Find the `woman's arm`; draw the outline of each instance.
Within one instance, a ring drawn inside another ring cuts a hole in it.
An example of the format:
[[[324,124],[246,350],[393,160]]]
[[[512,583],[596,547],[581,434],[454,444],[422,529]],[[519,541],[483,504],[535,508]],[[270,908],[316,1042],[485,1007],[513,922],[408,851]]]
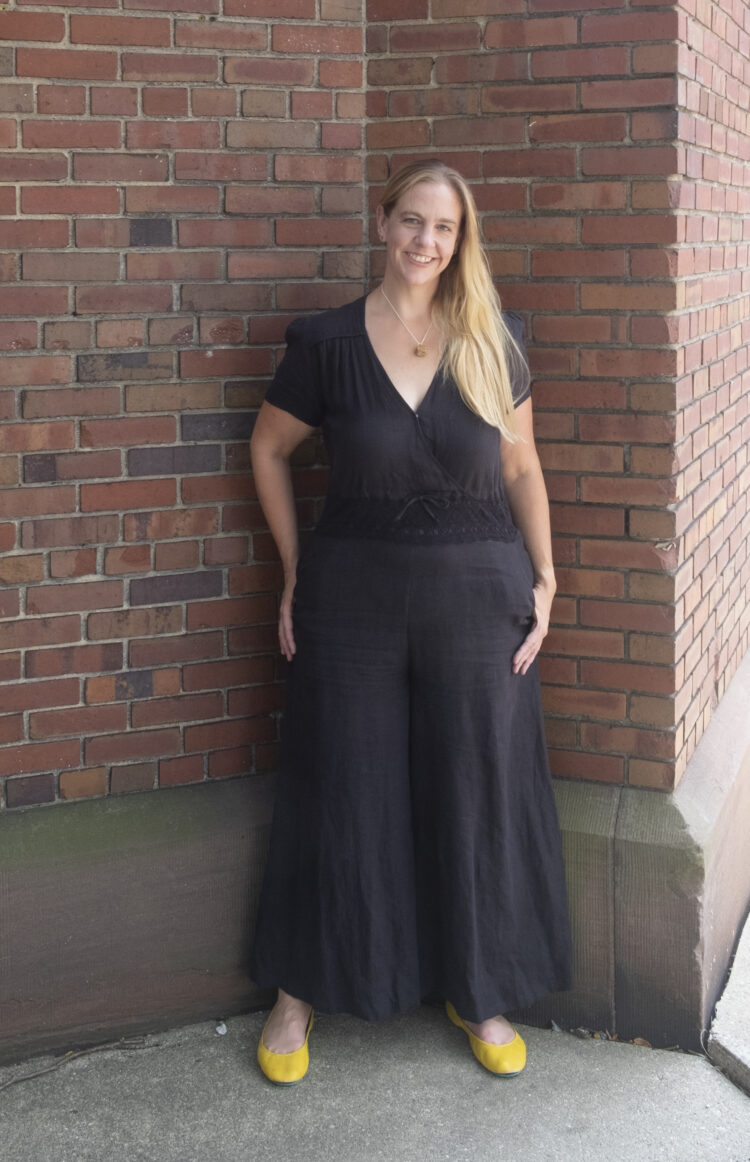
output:
[[[315,430],[290,414],[264,401],[257,417],[250,443],[251,458],[257,494],[270,530],[280,555],[284,572],[284,587],[281,600],[279,624],[279,639],[282,652],[289,661],[295,653],[291,613],[299,547],[296,512],[289,459],[296,447]]]
[[[549,504],[541,467],[534,442],[531,399],[528,399],[516,409],[518,435],[522,438],[513,444],[504,440],[502,448],[503,479],[507,497],[513,518],[522,535],[534,569],[535,622],[532,629],[513,658],[513,672],[525,674],[539,650],[548,630],[551,606],[556,587],[552,555]]]

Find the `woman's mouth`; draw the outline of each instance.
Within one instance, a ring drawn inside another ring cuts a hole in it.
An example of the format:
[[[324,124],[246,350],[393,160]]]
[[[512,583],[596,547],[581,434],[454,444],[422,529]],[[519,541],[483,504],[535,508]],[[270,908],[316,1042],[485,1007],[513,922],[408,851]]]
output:
[[[407,257],[421,265],[426,265],[433,261],[433,258],[429,256],[423,256],[418,254],[407,252]]]

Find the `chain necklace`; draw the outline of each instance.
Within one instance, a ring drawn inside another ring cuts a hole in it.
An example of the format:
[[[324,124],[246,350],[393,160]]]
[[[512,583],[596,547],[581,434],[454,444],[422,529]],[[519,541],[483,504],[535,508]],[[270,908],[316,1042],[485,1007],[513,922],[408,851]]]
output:
[[[386,294],[381,283],[379,289],[388,304],[416,344],[414,354],[419,357],[425,357],[427,353],[425,342],[433,327],[432,321],[421,341],[415,336]]]

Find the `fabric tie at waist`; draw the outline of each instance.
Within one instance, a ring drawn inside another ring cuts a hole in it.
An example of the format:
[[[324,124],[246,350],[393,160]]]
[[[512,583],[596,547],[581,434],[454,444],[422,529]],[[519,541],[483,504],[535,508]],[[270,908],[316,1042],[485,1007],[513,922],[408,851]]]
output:
[[[415,494],[410,497],[395,516],[394,523],[399,523],[413,504],[421,503],[425,511],[437,525],[439,515],[458,499],[458,493],[443,493],[425,492]]]

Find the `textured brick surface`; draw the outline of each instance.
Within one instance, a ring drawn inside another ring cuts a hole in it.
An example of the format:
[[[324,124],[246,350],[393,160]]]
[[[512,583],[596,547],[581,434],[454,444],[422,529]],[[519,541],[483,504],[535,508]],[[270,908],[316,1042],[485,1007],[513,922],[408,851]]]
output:
[[[533,372],[538,444],[550,491],[559,592],[541,666],[553,767],[558,775],[669,788],[678,778],[747,646],[748,434],[748,73],[750,5],[723,5],[495,0],[181,0],[88,0],[81,4],[24,3],[0,15],[0,353],[0,695],[6,691],[0,734],[0,808],[20,807],[272,770],[275,760],[281,671],[275,638],[279,565],[248,474],[247,440],[291,317],[356,298],[383,269],[368,217],[390,168],[416,156],[441,156],[462,170],[475,189],[492,268],[505,305],[523,311]],[[300,522],[314,523],[326,480],[317,440],[296,456]]]

